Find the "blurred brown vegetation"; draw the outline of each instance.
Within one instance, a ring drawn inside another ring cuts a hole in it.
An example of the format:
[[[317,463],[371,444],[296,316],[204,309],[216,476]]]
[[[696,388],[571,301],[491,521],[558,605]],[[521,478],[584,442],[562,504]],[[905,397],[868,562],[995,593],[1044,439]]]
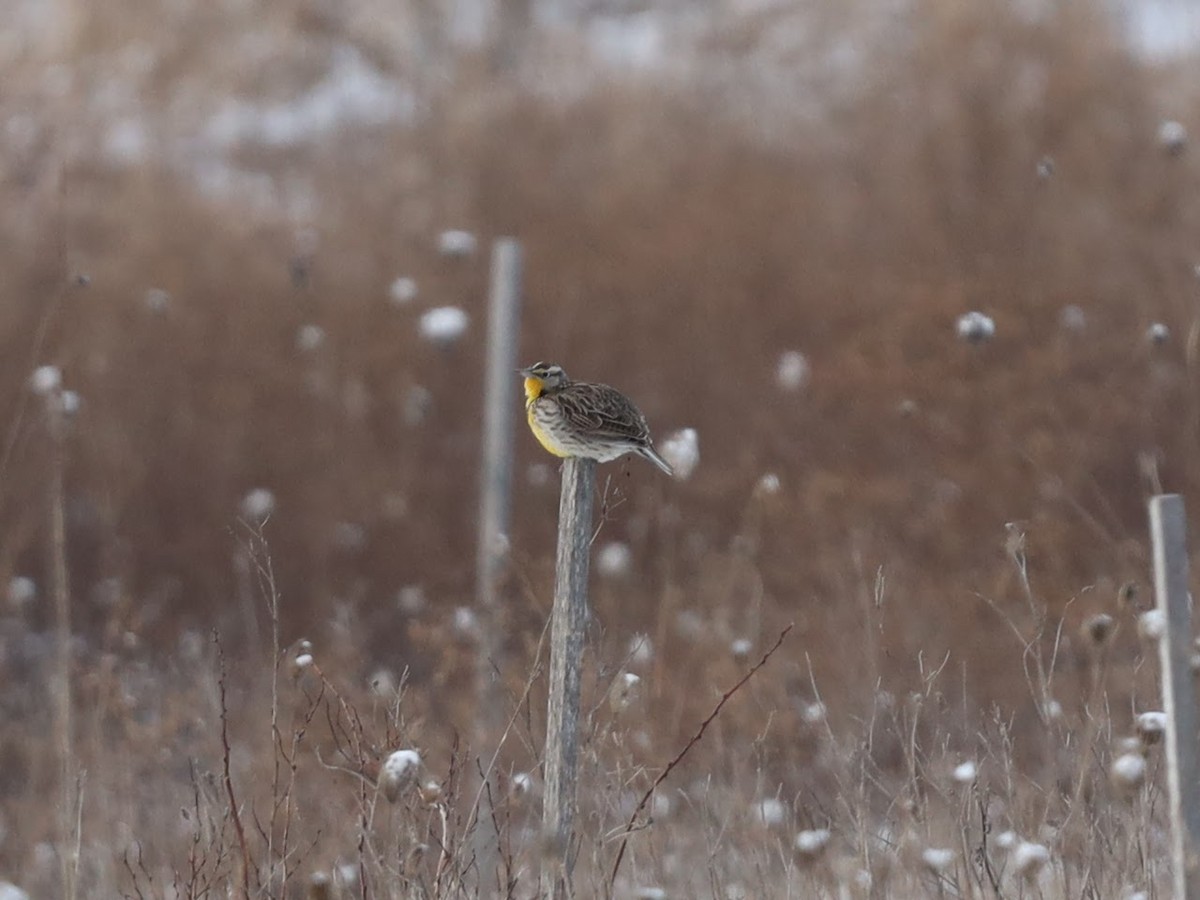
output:
[[[831,715],[852,716],[882,681],[898,691],[921,683],[916,661],[950,658],[966,720],[995,700],[1034,722],[1019,648],[983,596],[1033,628],[1005,541],[1009,521],[1025,532],[1034,590],[1055,624],[1113,608],[1121,584],[1147,581],[1145,499],[1157,485],[1193,497],[1199,485],[1197,371],[1200,170],[1193,149],[1168,155],[1155,136],[1164,117],[1200,130],[1185,73],[1134,58],[1091,4],[1065,3],[1031,20],[1005,5],[926,3],[851,83],[822,100],[822,114],[757,119],[729,85],[611,77],[581,97],[558,101],[515,90],[487,57],[463,63],[418,126],[380,129],[278,157],[279,178],[303,171],[320,203],[313,221],[294,221],[203,195],[168,165],[114,166],[79,155],[11,161],[1,186],[9,217],[0,251],[0,402],[9,447],[0,476],[0,584],[20,573],[47,581],[46,436],[26,384],[34,366],[53,362],[84,401],[68,446],[68,550],[77,627],[90,648],[170,658],[182,629],[220,627],[234,645],[266,627],[265,609],[244,577],[239,502],[251,488],[270,488],[278,504],[265,530],[282,598],[284,642],[306,635],[367,675],[381,665],[408,672],[410,686],[444,702],[446,728],[467,727],[473,662],[453,636],[454,609],[472,604],[488,240],[519,236],[528,262],[521,356],[561,361],[573,375],[623,387],[644,409],[657,436],[688,425],[700,433],[701,464],[691,481],[670,483],[636,460],[601,469],[607,508],[599,541],[628,541],[635,568],[625,579],[593,579],[600,664],[617,667],[632,634],[649,633],[659,655],[647,702],[665,713],[654,741],[673,748],[742,668],[727,655],[734,637],[765,645],[790,620],[797,628],[745,726],[752,735],[762,709],[808,698],[808,669],[833,692]],[[519,431],[508,677],[520,684],[549,606],[558,486],[527,477],[541,451]],[[419,312],[449,303],[472,315],[465,340],[446,350],[418,338]],[[437,255],[440,228],[465,227],[481,236],[481,252],[465,262]],[[972,308],[996,318],[996,339],[971,347],[955,339],[956,316]],[[789,349],[805,353],[813,376],[798,394],[775,384],[776,359]],[[736,62],[772,25],[752,22],[714,42],[712,57]],[[388,304],[387,287],[398,274],[416,278],[421,294],[408,307]],[[396,597],[415,584],[430,601],[423,613],[403,612]],[[298,350],[296,330],[309,323],[325,329],[321,347]],[[1068,639],[1058,661],[1072,687],[1081,656]],[[772,738],[785,770],[795,751],[785,723]],[[1068,304],[1087,316],[1081,331],[1059,324]],[[49,625],[41,604],[21,613],[35,632]],[[853,42],[853,22],[838,19],[828,38]],[[1172,329],[1162,346],[1144,338],[1154,321]],[[699,617],[702,638],[678,629],[680,614]],[[779,475],[777,495],[755,490],[765,473]],[[165,309],[147,307],[149,289],[169,292]],[[102,46],[114,35],[82,29]]]

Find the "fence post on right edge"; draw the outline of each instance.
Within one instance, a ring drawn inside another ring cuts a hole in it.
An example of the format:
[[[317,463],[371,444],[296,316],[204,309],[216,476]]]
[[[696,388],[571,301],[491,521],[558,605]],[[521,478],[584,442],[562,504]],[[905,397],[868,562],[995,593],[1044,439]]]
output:
[[[1160,660],[1164,711],[1167,717],[1166,744],[1168,771],[1168,803],[1170,816],[1174,896],[1178,900],[1200,900],[1200,776],[1196,701],[1191,664],[1193,640],[1192,635],[1185,509],[1182,498],[1175,494],[1153,496],[1149,509],[1152,541],[1156,602],[1165,619],[1166,631],[1160,641]]]

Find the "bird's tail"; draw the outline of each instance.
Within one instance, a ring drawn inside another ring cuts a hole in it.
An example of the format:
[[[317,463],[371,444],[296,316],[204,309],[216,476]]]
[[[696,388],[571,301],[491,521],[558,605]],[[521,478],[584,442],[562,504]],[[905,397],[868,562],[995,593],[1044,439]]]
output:
[[[648,444],[638,448],[637,452],[645,458],[652,462],[660,469],[669,476],[673,476],[674,472],[670,464],[654,449],[652,445]]]

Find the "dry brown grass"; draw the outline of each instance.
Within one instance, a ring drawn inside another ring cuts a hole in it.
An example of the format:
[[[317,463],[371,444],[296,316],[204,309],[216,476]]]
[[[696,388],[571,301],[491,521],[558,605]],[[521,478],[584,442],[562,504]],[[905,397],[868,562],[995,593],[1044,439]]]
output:
[[[300,222],[198,194],[170,165],[116,168],[86,153],[66,96],[37,148],[5,162],[0,256],[0,405],[8,450],[0,474],[0,585],[19,573],[49,584],[48,435],[26,381],[35,364],[56,363],[85,401],[69,440],[66,514],[75,627],[78,767],[85,772],[81,895],[161,895],[198,846],[214,885],[239,882],[221,773],[214,627],[226,648],[232,765],[265,895],[278,891],[285,863],[300,881],[341,861],[361,865],[380,889],[414,897],[475,890],[467,842],[473,768],[495,748],[469,747],[475,645],[453,628],[454,610],[472,601],[486,256],[454,263],[435,253],[440,227],[522,238],[528,266],[522,353],[627,389],[661,435],[680,425],[698,429],[703,462],[692,481],[670,484],[634,461],[601,470],[607,513],[600,539],[631,545],[633,571],[594,583],[593,683],[580,885],[599,895],[629,806],[749,664],[729,651],[743,637],[757,653],[794,620],[790,640],[671,778],[672,810],[634,840],[618,893],[653,882],[680,896],[811,896],[871,871],[878,896],[973,896],[980,818],[1051,847],[1042,885],[1003,880],[1005,896],[1115,895],[1161,881],[1159,768],[1130,806],[1102,782],[1116,736],[1129,732],[1132,712],[1156,706],[1154,674],[1125,611],[1097,700],[1077,626],[1148,572],[1144,500],[1157,487],[1193,496],[1198,486],[1196,216],[1196,155],[1167,156],[1154,139],[1159,120],[1196,107],[1182,76],[1132,59],[1087,4],[1066,3],[1040,20],[930,0],[851,86],[805,81],[828,112],[754,118],[753,53],[776,24],[749,21],[705,50],[728,65],[667,87],[626,76],[566,101],[530,97],[485,55],[423,85],[434,107],[422,127],[378,130],[294,152],[241,151],[241,164],[308,184],[321,212]],[[54,766],[47,699],[49,602],[3,613],[0,875],[53,896]],[[497,762],[504,774],[536,770],[543,704],[536,649],[549,604],[557,490],[526,475],[543,457],[520,435],[505,678],[514,725]],[[278,498],[267,529],[284,643],[309,636],[326,679],[270,698],[269,617],[237,518],[242,496],[262,485]],[[451,863],[440,863],[441,807],[409,794],[360,828],[374,801],[354,777],[321,766],[340,728],[349,769],[398,746],[420,746],[430,776],[444,784]],[[203,51],[171,43],[153,71],[162,104],[175,84],[248,92],[265,76],[224,70]],[[346,30],[384,71],[406,71],[370,42],[370,29],[282,3],[263,26],[317,50]],[[528,896],[537,855],[533,802],[515,795],[498,803],[518,896]],[[653,642],[635,709],[614,721],[601,700],[639,632]],[[127,35],[85,15],[76,32],[79,72],[98,79]],[[447,351],[417,339],[418,312],[445,303],[471,312],[468,337]],[[256,829],[279,797],[295,815],[286,863]],[[974,348],[954,340],[955,317],[975,307],[996,318],[997,339]],[[798,395],[776,387],[776,358],[794,348],[808,355],[813,378]],[[834,847],[813,867],[800,866],[790,839],[801,828],[831,827]],[[1046,724],[1037,709],[1047,685],[1026,680],[1029,652],[1041,653],[1065,715]],[[366,684],[381,667],[404,677],[403,702],[383,703]],[[293,779],[267,775],[309,713]],[[955,848],[953,866],[935,880],[917,859],[929,845]],[[413,306],[389,307],[386,286],[402,273],[421,284]],[[1005,545],[1009,521],[1027,534],[1028,585]],[[20,103],[35,95],[39,69],[23,62],[10,82]],[[977,787],[959,788],[945,774],[966,757],[982,766]],[[755,824],[754,803],[779,796],[785,824]],[[856,21],[828,12],[827,42],[855,37]],[[316,352],[299,352],[295,333],[311,323],[328,335]],[[1088,324],[1076,334],[1058,324],[1064,305],[1082,307]],[[229,21],[188,21],[213,47]],[[397,595],[416,585],[429,603],[405,614]],[[423,420],[405,418],[417,388],[430,392]],[[1143,338],[1154,320],[1172,328],[1161,347]],[[146,308],[149,288],[171,293],[165,312]],[[781,479],[777,495],[754,488],[768,471]],[[418,843],[434,848],[402,870],[400,861]],[[829,718],[804,721],[818,691]],[[1048,153],[1056,171],[1039,180],[1036,163]],[[271,710],[284,710],[275,750]]]

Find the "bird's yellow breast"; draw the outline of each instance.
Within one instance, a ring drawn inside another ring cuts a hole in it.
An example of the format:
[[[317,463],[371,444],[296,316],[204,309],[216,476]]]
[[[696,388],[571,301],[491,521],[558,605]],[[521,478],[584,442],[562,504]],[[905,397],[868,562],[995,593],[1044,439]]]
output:
[[[526,399],[527,421],[532,432],[543,448],[557,457],[564,458],[570,455],[555,439],[551,433],[539,423],[535,410],[535,403],[543,395],[543,386],[541,380],[534,378],[526,378],[524,384]]]

